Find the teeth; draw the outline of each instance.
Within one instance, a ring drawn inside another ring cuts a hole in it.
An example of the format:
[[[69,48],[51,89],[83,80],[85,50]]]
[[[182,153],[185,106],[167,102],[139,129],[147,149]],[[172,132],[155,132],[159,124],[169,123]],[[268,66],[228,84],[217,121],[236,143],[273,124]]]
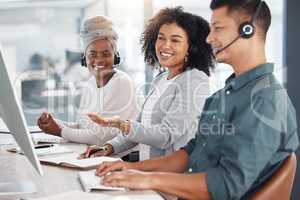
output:
[[[166,53],[161,52],[161,55],[164,57],[168,58],[172,56],[172,54]]]
[[[95,70],[100,70],[105,67],[103,66],[95,66]]]
[[[93,67],[93,68],[91,72],[93,75],[99,75],[97,74],[101,73],[102,69],[106,67],[105,66],[101,66],[98,65],[94,66]]]

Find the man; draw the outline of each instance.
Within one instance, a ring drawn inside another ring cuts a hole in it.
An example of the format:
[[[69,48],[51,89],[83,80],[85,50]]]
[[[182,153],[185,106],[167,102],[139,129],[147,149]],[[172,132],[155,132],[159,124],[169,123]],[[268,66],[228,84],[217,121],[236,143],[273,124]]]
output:
[[[271,22],[270,10],[264,1],[256,0],[213,0],[210,6],[213,11],[211,22],[211,31],[207,38],[207,42],[211,44],[217,61],[231,65],[235,73],[227,79],[225,87],[214,94],[207,100],[199,124],[196,138],[190,141],[187,146],[169,156],[151,160],[135,163],[118,162],[112,163],[105,163],[99,166],[97,173],[101,177],[108,172],[123,169],[132,169],[152,172],[144,172],[125,170],[121,172],[114,172],[104,177],[104,184],[112,186],[120,186],[137,189],[154,189],[186,199],[244,199],[248,197],[276,170],[289,155],[297,149],[298,141],[295,111],[286,92],[280,85],[273,74],[273,64],[267,63],[265,53],[265,44],[267,32]],[[178,174],[185,171],[189,172],[186,174]]]

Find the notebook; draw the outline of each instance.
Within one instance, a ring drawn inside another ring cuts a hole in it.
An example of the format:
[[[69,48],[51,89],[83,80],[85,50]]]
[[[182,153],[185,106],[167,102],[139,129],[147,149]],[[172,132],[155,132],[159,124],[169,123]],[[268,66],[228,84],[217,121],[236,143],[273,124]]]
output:
[[[2,120],[1,118],[0,120],[0,133],[10,133],[9,129],[7,128],[5,124]],[[40,133],[43,131],[37,126],[28,126],[28,129],[30,133]]]
[[[70,191],[63,193],[50,195],[50,196],[41,197],[33,198],[35,197],[30,198],[26,198],[26,199],[31,200],[80,200],[150,200],[148,199],[155,200],[165,200],[161,195],[154,191],[148,190],[134,190],[136,191],[130,190],[114,192],[86,192],[75,190],[72,191]]]
[[[69,191],[69,192],[58,194],[53,195],[44,197],[34,198],[29,198],[29,200],[60,200],[64,199],[79,200],[108,200],[107,195],[97,194],[92,193],[88,193],[81,191]]]
[[[42,164],[54,165],[57,166],[73,168],[83,170],[95,169],[96,168],[104,161],[115,161],[120,160],[120,158],[104,157],[99,157],[82,159],[78,159],[78,154],[72,153],[74,154],[58,155],[60,156],[51,157],[47,157],[41,158],[39,159]]]
[[[55,146],[45,148],[41,148],[35,149],[35,151],[38,157],[49,156],[51,156],[61,154],[66,154],[73,153],[73,150],[70,149],[66,147],[58,145],[53,145]],[[18,147],[13,147],[8,149],[7,150],[7,151],[17,153],[23,154],[23,151]]]
[[[105,186],[101,184],[103,178],[95,175],[96,170],[89,170],[91,171],[78,172],[78,177],[82,186],[84,191],[87,192],[89,192],[93,190],[110,190],[125,191],[125,188],[115,187],[111,187]]]
[[[43,131],[37,126],[28,126],[29,132],[32,133],[42,133]]]
[[[57,136],[56,136],[43,133],[34,133],[36,134],[32,134],[32,138],[35,144],[36,142],[36,144],[43,143],[58,143],[56,144],[64,143],[67,141],[62,138]]]
[[[7,145],[14,144],[16,143],[13,137],[11,136],[13,135],[3,134],[0,132],[0,145]]]

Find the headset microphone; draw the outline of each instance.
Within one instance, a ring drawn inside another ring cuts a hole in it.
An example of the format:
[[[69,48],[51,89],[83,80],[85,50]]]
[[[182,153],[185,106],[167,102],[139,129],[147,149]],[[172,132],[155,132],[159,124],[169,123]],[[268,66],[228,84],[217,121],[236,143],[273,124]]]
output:
[[[218,50],[217,51],[215,54],[218,54],[229,47],[237,41],[240,37],[240,35],[237,37],[231,42],[224,47]]]

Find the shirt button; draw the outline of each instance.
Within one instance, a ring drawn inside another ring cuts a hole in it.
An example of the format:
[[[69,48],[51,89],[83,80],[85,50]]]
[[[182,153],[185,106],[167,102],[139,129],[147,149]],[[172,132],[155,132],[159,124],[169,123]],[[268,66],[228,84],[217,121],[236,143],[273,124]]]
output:
[[[229,95],[230,93],[230,91],[228,89],[226,92],[226,95]]]

